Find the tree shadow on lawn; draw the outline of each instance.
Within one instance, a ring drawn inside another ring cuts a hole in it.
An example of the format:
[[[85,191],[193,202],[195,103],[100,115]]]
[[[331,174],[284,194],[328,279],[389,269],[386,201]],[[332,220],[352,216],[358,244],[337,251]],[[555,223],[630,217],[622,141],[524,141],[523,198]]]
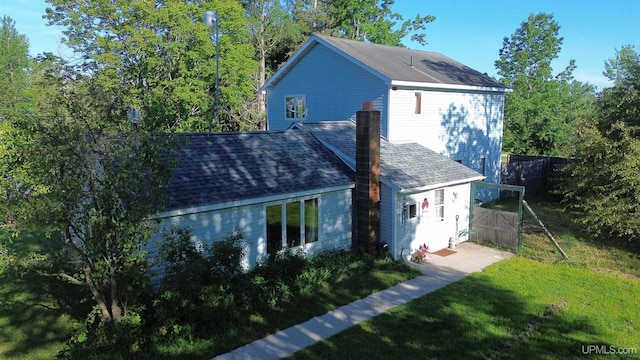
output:
[[[21,273],[16,270],[9,270],[0,275],[0,321],[2,325],[0,329],[0,343],[11,344],[5,348],[4,356],[19,358],[28,354],[43,353],[55,354],[59,345],[65,343],[70,337],[74,321],[82,321],[90,310],[91,306],[86,295],[78,287],[63,282],[59,280],[38,275],[31,270],[25,270]]]
[[[594,344],[605,344],[597,339],[601,337],[587,317],[572,318],[563,314],[561,298],[557,304],[541,304],[528,302],[511,291],[498,287],[482,276],[472,276],[456,282],[398,308],[392,310],[295,354],[293,359],[380,359],[403,358],[457,359],[540,358],[584,358],[581,348],[585,343],[576,338],[587,338]]]
[[[363,272],[347,276],[342,280],[306,295],[298,295],[283,304],[281,308],[262,311],[259,317],[259,322],[249,316],[240,320],[238,328],[226,333],[224,343],[208,355],[214,356],[232,350],[261,338],[304,322],[317,316],[323,315],[342,306],[366,297],[372,294],[390,287],[397,283],[414,277],[419,274],[411,269],[405,271],[404,275],[399,275],[391,281],[387,272],[397,271],[401,265],[393,263],[378,266],[377,272],[385,273],[387,275],[375,274],[368,272]],[[381,280],[379,276],[384,276],[386,280]]]

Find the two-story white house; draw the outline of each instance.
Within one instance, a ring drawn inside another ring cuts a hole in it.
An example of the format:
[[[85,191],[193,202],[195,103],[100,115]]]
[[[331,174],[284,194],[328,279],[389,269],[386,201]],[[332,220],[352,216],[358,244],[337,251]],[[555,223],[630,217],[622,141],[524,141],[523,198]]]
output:
[[[392,144],[417,143],[460,163],[484,175],[487,182],[500,183],[500,159],[502,143],[504,94],[510,90],[502,83],[441,54],[318,35],[314,35],[260,89],[266,95],[268,130],[286,129],[296,122],[313,122],[353,120],[363,101],[374,101],[375,109],[381,111],[381,135]],[[497,197],[497,191],[487,190],[476,196],[485,200]]]

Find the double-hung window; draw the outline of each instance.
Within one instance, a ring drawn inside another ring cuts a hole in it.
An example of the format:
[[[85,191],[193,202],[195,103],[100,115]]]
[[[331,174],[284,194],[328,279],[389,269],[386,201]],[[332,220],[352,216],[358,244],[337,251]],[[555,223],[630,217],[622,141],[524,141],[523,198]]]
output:
[[[435,210],[435,219],[438,221],[443,221],[444,219],[445,206],[444,195],[444,189],[435,190],[434,208]]]
[[[294,120],[297,119],[305,119],[307,111],[306,104],[306,96],[302,95],[297,95],[295,96],[291,95],[289,96],[285,96],[285,118]]]
[[[281,250],[285,246],[290,247],[294,247],[318,241],[318,198],[312,198],[310,199],[298,200],[266,206],[265,212],[267,229],[266,233],[267,237],[267,254],[274,254]]]

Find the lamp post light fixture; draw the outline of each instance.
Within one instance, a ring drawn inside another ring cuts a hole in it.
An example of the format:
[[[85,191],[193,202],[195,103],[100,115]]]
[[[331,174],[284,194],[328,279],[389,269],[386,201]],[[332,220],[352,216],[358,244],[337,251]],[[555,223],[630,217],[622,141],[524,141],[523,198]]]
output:
[[[216,124],[219,124],[219,113],[218,109],[219,101],[219,47],[218,43],[219,29],[219,18],[217,12],[208,11],[204,13],[203,22],[207,28],[214,31],[214,33],[210,35],[211,40],[215,43],[215,56],[216,66],[215,81],[214,104],[213,111],[215,114],[216,120]],[[209,134],[212,130],[212,125],[210,120],[209,125]]]

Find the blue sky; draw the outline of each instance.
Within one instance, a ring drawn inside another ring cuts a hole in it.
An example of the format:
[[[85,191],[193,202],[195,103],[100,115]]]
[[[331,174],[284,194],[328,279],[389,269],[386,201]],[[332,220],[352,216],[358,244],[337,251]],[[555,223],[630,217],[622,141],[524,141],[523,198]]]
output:
[[[439,52],[475,69],[496,77],[495,64],[504,36],[510,36],[531,13],[545,12],[553,14],[555,19],[561,25],[560,34],[564,39],[560,57],[554,64],[554,72],[558,73],[564,69],[571,59],[576,59],[577,69],[573,72],[576,79],[594,84],[600,88],[610,85],[602,74],[605,60],[615,56],[615,50],[626,44],[632,45],[640,52],[640,0],[459,0],[455,1],[431,0],[396,0],[392,9],[407,18],[413,18],[416,14],[436,16],[436,21],[428,25],[426,30],[428,44],[425,48],[408,40],[403,43],[411,48]],[[67,58],[72,56],[71,51],[60,46],[61,29],[46,26],[46,22],[42,17],[47,6],[44,0],[0,0],[0,16],[8,15],[15,20],[17,31],[29,38],[31,55],[49,51]]]

